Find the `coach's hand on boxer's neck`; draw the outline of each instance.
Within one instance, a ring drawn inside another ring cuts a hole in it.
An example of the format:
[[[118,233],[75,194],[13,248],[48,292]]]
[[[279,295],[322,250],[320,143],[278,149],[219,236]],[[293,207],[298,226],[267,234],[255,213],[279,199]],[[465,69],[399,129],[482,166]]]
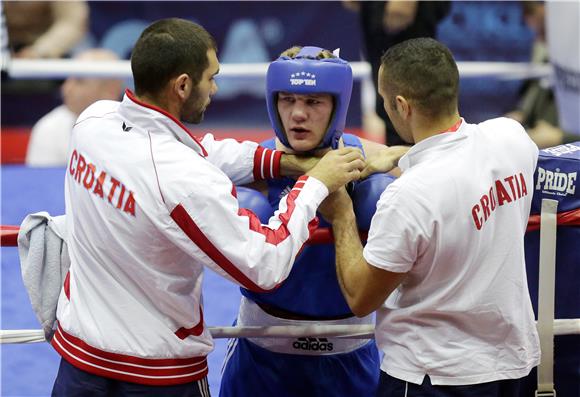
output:
[[[289,176],[291,177],[296,176],[300,176],[305,174],[313,168],[314,168],[320,159],[319,157],[311,156],[305,156],[298,154],[289,154],[285,153],[281,155],[280,164],[280,171],[282,176]]]
[[[400,176],[400,172],[397,168],[399,159],[411,148],[407,146],[393,146],[391,147],[387,147],[378,151],[369,154],[366,159],[366,166],[361,172],[361,179],[363,179],[374,173],[384,173],[389,172],[396,176]]]
[[[280,171],[282,176],[297,177],[305,174],[313,168],[326,153],[333,149],[327,148],[321,148],[323,149],[318,149],[305,153],[283,153],[280,162]],[[345,147],[341,139],[338,146],[340,148]],[[355,148],[359,150],[361,149]]]
[[[341,148],[327,152],[311,170],[307,172],[308,176],[314,177],[324,183],[331,193],[335,191],[349,182],[360,178],[360,172],[365,166],[364,158],[361,152],[358,148],[352,148]]]

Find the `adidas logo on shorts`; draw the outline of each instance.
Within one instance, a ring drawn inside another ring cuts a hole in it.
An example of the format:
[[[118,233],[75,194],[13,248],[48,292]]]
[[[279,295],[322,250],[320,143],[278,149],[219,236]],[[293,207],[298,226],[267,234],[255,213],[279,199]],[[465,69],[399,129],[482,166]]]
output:
[[[307,338],[303,338],[299,338],[293,342],[293,348],[298,350],[315,351],[322,351],[320,352],[329,351],[333,351],[333,342],[328,342],[328,338],[313,338],[311,337]]]

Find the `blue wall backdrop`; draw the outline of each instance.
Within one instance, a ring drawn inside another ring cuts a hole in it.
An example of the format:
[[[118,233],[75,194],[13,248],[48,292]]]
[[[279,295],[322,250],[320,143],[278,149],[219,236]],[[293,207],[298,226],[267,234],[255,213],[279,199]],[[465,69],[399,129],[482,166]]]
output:
[[[220,63],[257,62],[269,62],[289,46],[310,44],[332,49],[340,47],[342,57],[351,61],[360,61],[362,52],[358,15],[345,9],[339,1],[269,2],[158,2],[111,2],[89,2],[91,11],[90,30],[85,41],[77,50],[97,46],[112,49],[123,58],[128,59],[133,45],[144,27],[154,20],[167,17],[180,17],[199,22],[214,35],[218,44]],[[453,2],[449,16],[440,24],[439,38],[450,47],[459,61],[502,61],[523,62],[529,59],[533,35],[523,22],[520,3],[516,2],[459,2]],[[230,80],[221,78],[218,82],[220,89],[216,98],[206,115],[205,126],[226,126],[231,125],[262,128],[269,124],[264,103],[264,79],[248,79]],[[471,121],[479,121],[512,110],[521,81],[505,83],[492,78],[471,78],[461,80],[461,113]],[[13,92],[2,86],[2,125],[30,125],[59,103],[59,93],[54,87],[43,92],[37,85],[32,95],[21,91]],[[361,123],[359,86],[355,84],[347,125],[358,127]]]

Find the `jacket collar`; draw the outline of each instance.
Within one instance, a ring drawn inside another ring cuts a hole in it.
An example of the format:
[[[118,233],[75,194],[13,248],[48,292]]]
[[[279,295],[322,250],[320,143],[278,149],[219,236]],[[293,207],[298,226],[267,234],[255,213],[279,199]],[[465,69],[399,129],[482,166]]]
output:
[[[199,141],[186,126],[166,111],[158,107],[141,101],[136,97],[132,91],[126,89],[125,94],[120,106],[119,111],[124,117],[147,130],[164,131],[169,130],[175,137],[178,140],[195,151],[200,155],[204,157],[208,155],[207,151]]]

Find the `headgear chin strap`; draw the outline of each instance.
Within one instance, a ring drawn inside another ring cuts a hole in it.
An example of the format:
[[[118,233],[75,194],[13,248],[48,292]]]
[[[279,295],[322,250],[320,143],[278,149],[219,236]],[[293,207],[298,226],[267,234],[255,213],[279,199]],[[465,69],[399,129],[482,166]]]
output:
[[[331,94],[334,98],[334,109],[330,123],[319,148],[330,147],[336,150],[340,138],[345,128],[346,117],[352,89],[352,71],[349,63],[338,57],[334,58],[316,59],[319,53],[325,49],[317,47],[306,46],[293,58],[282,56],[270,64],[267,72],[266,99],[269,117],[278,139],[287,147],[291,147],[278,114],[277,107],[277,93],[286,92],[297,94]]]

